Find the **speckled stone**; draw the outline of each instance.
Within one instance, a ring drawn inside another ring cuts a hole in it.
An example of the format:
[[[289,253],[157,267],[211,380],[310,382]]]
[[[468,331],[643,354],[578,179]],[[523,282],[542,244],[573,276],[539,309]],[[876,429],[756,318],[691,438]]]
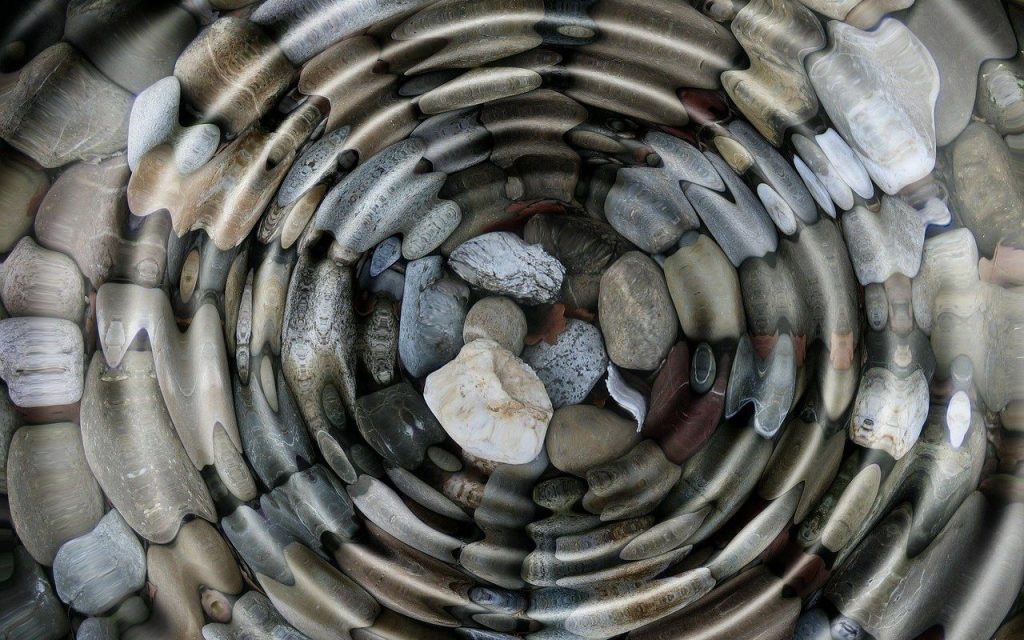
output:
[[[550,344],[545,341],[526,347],[523,353],[523,360],[531,366],[545,385],[554,408],[577,404],[583,401],[604,374],[608,361],[600,330],[593,325],[577,319],[569,319],[563,332]]]

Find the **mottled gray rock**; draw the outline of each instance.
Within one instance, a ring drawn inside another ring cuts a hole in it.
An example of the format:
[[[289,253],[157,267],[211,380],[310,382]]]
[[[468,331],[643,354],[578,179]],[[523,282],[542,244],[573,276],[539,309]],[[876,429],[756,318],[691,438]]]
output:
[[[494,232],[480,236],[462,244],[451,253],[449,263],[452,269],[472,286],[496,295],[505,295],[525,304],[542,304],[557,301],[566,271],[563,265],[540,246],[527,244],[518,236],[509,232]]]
[[[652,370],[657,368],[668,352],[675,340],[678,329],[678,319],[662,271],[654,261],[641,252],[630,252],[620,258],[605,273],[601,281],[599,305],[599,320],[611,362],[628,369]]]
[[[402,364],[413,377],[422,377],[442,366],[457,355],[463,344],[463,329],[469,297],[469,288],[461,281],[445,274],[442,257],[433,256],[410,262],[407,267],[399,331],[399,353]]]
[[[524,341],[527,334],[527,321],[523,310],[509,298],[498,296],[482,298],[469,309],[463,330],[463,339],[466,344],[480,338],[491,339],[517,356],[523,351]]]
[[[659,253],[671,247],[685,232],[699,228],[699,221],[693,207],[683,193],[678,180],[665,174],[661,169],[645,167],[629,167],[619,171],[604,203],[605,217],[613,228],[638,247],[649,253]]]
[[[354,158],[345,159],[343,154],[351,127],[345,126],[328,133],[313,143],[295,160],[284,179],[277,193],[276,200],[278,205],[285,206],[293,203],[315,186],[326,182],[341,171],[343,163],[347,166]]]
[[[549,426],[545,445],[551,464],[561,471],[583,477],[593,467],[614,461],[629,452],[640,438],[633,422],[621,418],[612,412],[592,405],[572,405],[556,410]]]
[[[141,543],[116,509],[112,509],[99,522],[91,532],[69,541],[62,546],[55,557],[53,568],[56,591],[62,600],[77,610],[88,615],[97,615],[111,609],[133,592],[141,589],[145,581],[146,569],[146,558]]]
[[[401,257],[401,239],[395,235],[377,245],[372,254],[369,269],[369,277],[375,278],[395,264]]]
[[[543,340],[535,345],[526,347],[523,353],[523,360],[533,369],[544,384],[554,409],[581,403],[604,374],[608,360],[600,330],[592,324],[576,319],[568,319],[564,329],[551,344]]]

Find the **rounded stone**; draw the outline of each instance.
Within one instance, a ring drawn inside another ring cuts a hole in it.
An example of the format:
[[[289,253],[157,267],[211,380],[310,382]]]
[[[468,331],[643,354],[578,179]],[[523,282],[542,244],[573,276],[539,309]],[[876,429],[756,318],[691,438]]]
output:
[[[546,449],[552,465],[564,472],[584,477],[589,469],[616,460],[630,451],[640,437],[633,422],[622,418],[610,411],[591,405],[571,405],[556,410],[549,426],[546,443]]]
[[[480,338],[486,338],[494,341],[509,351],[517,355],[522,352],[527,331],[527,320],[521,308],[509,298],[501,296],[482,298],[468,312],[463,330],[463,339],[466,344]]]
[[[663,360],[674,343],[678,329],[678,320],[662,270],[652,259],[640,252],[634,251],[624,255],[611,266],[602,277],[599,298],[599,319],[610,359],[617,365],[626,369],[655,370]]]

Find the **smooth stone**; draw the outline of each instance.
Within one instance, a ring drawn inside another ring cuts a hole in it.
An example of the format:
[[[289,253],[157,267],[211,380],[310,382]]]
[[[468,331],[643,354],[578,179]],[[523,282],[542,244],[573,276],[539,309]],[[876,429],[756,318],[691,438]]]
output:
[[[539,244],[565,266],[566,272],[562,287],[561,300],[575,307],[595,309],[598,303],[600,280],[605,270],[617,259],[633,247],[608,224],[587,218],[559,215],[542,214],[531,217],[524,229],[524,240],[531,244]]]
[[[568,319],[565,328],[551,344],[544,340],[523,350],[522,358],[535,372],[544,384],[554,409],[581,403],[604,374],[608,360],[600,330],[592,324],[576,319]]]
[[[9,577],[0,584],[0,635],[11,639],[52,640],[62,640],[70,636],[71,626],[65,608],[56,596],[46,575],[23,546],[19,545],[13,549],[13,560]]]
[[[198,29],[196,21],[185,8],[173,4],[138,0],[71,0],[69,4],[64,39],[80,50],[105,75],[130,92],[138,93],[161,78],[171,74],[177,57],[194,38]]]
[[[647,253],[659,253],[674,245],[684,233],[699,228],[699,221],[693,207],[681,190],[678,179],[668,176],[662,168],[642,167],[629,167],[618,171],[615,183],[609,191],[604,204],[605,217],[609,224],[624,237]]]
[[[462,215],[458,203],[437,196],[446,178],[445,173],[417,171],[426,151],[426,142],[420,139],[409,138],[389,146],[366,160],[329,190],[317,210],[299,246],[304,252],[326,233],[333,237],[337,245],[333,251],[346,263],[355,263],[363,254],[391,236],[402,235],[402,256],[411,261],[426,256],[443,243],[458,226]]]
[[[831,218],[835,218],[837,213],[835,205],[827,188],[814,171],[809,168],[799,155],[794,155],[793,160],[794,167],[800,177],[817,205]]]
[[[918,274],[923,254],[926,224],[913,208],[902,199],[883,195],[880,211],[875,213],[863,206],[858,206],[841,218],[851,261],[859,281],[864,286],[875,283],[883,283],[896,273],[912,278]]]
[[[805,70],[804,60],[809,54],[824,47],[827,43],[820,19],[800,4],[786,0],[753,0],[740,6],[728,25],[750,60],[748,69],[727,71],[721,76],[724,88],[741,113],[774,145],[782,145],[788,129],[805,124],[817,114],[819,104]]]
[[[517,355],[522,353],[528,329],[526,317],[522,309],[509,298],[498,296],[482,298],[472,306],[467,314],[463,330],[463,341],[469,343],[476,339],[485,338],[495,341],[505,349]]]
[[[280,46],[293,63],[300,64],[340,40],[363,31],[377,24],[383,24],[428,4],[425,0],[270,0],[262,3],[252,14],[251,21],[270,27],[279,35]]]
[[[1001,137],[991,128],[982,123],[976,122],[968,126],[953,145],[952,158],[952,193],[959,219],[974,234],[981,255],[988,257],[993,255],[1001,240],[1013,245],[1024,239],[1022,212],[1024,208],[1024,187],[1020,179],[1022,160],[1014,156]]]
[[[452,252],[449,258],[449,266],[473,287],[498,295],[504,295],[524,304],[542,304],[558,300],[566,270],[563,265],[540,246],[527,244],[518,236],[509,232],[491,232],[464,243]]]
[[[87,618],[80,624],[77,631],[76,640],[118,640],[127,628],[140,624],[148,618],[150,612],[142,598],[138,596],[132,596],[119,605],[116,609],[106,616]]]
[[[433,115],[462,109],[529,92],[540,87],[543,82],[541,75],[532,70],[523,68],[490,66],[491,67],[472,69],[438,87],[419,96],[418,103],[420,109],[424,114]]]
[[[132,97],[128,92],[114,84],[67,43],[59,43],[48,48],[21,69],[12,85],[6,89],[0,105],[0,136],[14,147],[47,168],[55,168],[77,160],[95,161],[125,148]],[[81,108],[88,103],[89,109]]]
[[[307,147],[297,158],[282,182],[276,197],[277,204],[281,206],[292,204],[316,186],[327,182],[345,168],[354,163],[354,158],[346,157],[345,148],[351,128],[346,126],[327,133]]]
[[[657,368],[675,342],[678,320],[662,271],[654,261],[641,252],[630,252],[618,259],[602,276],[599,301],[599,318],[609,357],[616,364],[627,369],[652,370]]]
[[[134,171],[145,154],[161,144],[168,143],[173,147],[176,167],[181,174],[185,175],[193,172],[212,158],[220,142],[220,130],[216,125],[207,123],[184,127],[180,125],[179,116],[181,97],[181,83],[175,76],[169,76],[152,84],[137,96],[132,107],[128,130],[127,147],[128,166]]]
[[[704,234],[685,239],[679,250],[666,259],[664,265],[665,279],[684,334],[688,339],[713,343],[739,339],[746,329],[746,323],[738,274],[726,255],[712,239]]]
[[[883,191],[893,194],[928,175],[934,167],[936,150],[935,107],[940,85],[939,71],[929,51],[907,27],[895,19],[885,19],[875,30],[867,32],[838,21],[828,23],[829,48],[810,57],[808,65],[809,75],[822,105],[844,139],[849,141],[871,176]]]
[[[293,80],[295,70],[272,39],[257,24],[237,17],[223,17],[202,31],[181,54],[174,66],[174,74],[181,82],[182,95],[201,115],[204,121],[218,124],[228,136],[236,136],[268,112]]]
[[[78,611],[87,615],[98,615],[112,608],[144,585],[146,570],[145,552],[136,535],[116,510],[112,509],[103,517],[92,531],[62,545],[55,558],[53,567],[56,592],[62,600]]]
[[[463,330],[469,297],[469,290],[465,283],[446,274],[441,256],[431,256],[410,262],[407,266],[399,332],[399,353],[402,364],[410,374],[416,377],[422,377],[434,371],[457,356],[463,345]]]
[[[815,141],[800,134],[794,134],[791,139],[797,154],[794,158],[794,163],[798,171],[804,174],[800,167],[805,167],[821,184],[834,204],[833,208],[837,207],[843,211],[852,209],[855,203],[853,190],[842,177],[829,158]]]
[[[868,171],[857,154],[850,146],[848,142],[833,128],[829,128],[823,133],[815,136],[815,142],[821,150],[842,180],[858,195],[866,199],[871,198],[874,193],[875,189]]]
[[[0,154],[0,253],[5,253],[11,250],[19,240],[31,230],[36,212],[50,185],[50,181],[45,172],[30,166],[19,155],[12,153]]]
[[[409,136],[426,140],[427,147],[424,157],[430,160],[435,170],[448,174],[456,173],[470,168],[487,160],[490,154],[491,144],[490,132],[479,122],[479,109],[465,109],[438,114],[426,119],[415,128]]]
[[[307,636],[288,624],[266,596],[256,591],[248,591],[231,605],[230,620],[225,623],[209,623],[202,627],[203,640],[311,640]]]
[[[933,307],[935,298],[943,289],[969,287],[979,281],[979,255],[977,245],[969,229],[960,228],[934,236],[925,240],[921,267],[912,284],[912,300],[915,322],[926,335],[931,333]]]
[[[672,135],[659,131],[650,131],[644,135],[643,142],[654,150],[661,162],[660,171],[677,183],[693,183],[721,193],[727,187],[715,166],[694,146]]]
[[[50,566],[62,544],[91,530],[103,515],[103,496],[87,462],[78,426],[71,423],[24,426],[16,431],[10,446],[7,464],[10,516],[19,538],[36,561],[45,566]]]
[[[795,232],[795,223],[794,216],[804,223],[811,224],[817,220],[818,216],[813,200],[794,168],[768,141],[763,138],[749,125],[738,119],[729,125],[729,131],[751,156],[753,162],[750,171],[764,181],[756,190],[771,216],[774,207],[769,205],[763,191],[770,189],[776,201],[775,208],[787,211],[790,219],[785,228],[779,222],[777,215],[772,216],[780,230],[788,236]]]
[[[935,109],[937,145],[944,146],[952,142],[968,125],[975,107],[979,70],[983,62],[990,59],[1003,59],[1013,57],[1018,51],[1017,42],[1001,2],[997,0],[931,0],[927,2],[915,2],[904,18],[906,25],[930,52],[938,68],[941,84]]]
[[[447,433],[469,454],[495,462],[518,465],[530,462],[541,452],[553,409],[543,384],[533,371],[513,354],[490,339],[478,339],[464,346],[457,357],[451,362],[427,377],[423,398]]]
[[[1002,135],[1024,133],[1024,57],[1018,56],[1012,60],[992,60],[982,64],[979,82],[977,105],[978,114]]]
[[[759,358],[749,337],[745,335],[740,341],[729,378],[725,402],[726,417],[733,417],[748,403],[753,405],[754,411],[752,422],[755,431],[764,438],[773,438],[781,428],[795,398],[797,372],[796,357],[792,336],[783,333],[764,359]]]
[[[406,469],[416,469],[423,462],[426,451],[430,446],[441,443],[444,439],[444,432],[419,393],[406,381],[360,398],[356,402],[362,417],[356,421],[360,432],[368,444],[387,461]]]
[[[585,478],[589,469],[617,460],[630,451],[640,438],[633,422],[621,418],[612,412],[592,405],[570,405],[556,410],[549,426],[545,445],[551,464],[561,471]]]
[[[373,252],[370,263],[369,270],[369,274],[371,278],[375,278],[385,271],[389,269],[397,263],[401,257],[401,239],[396,236],[392,236],[377,245]]]

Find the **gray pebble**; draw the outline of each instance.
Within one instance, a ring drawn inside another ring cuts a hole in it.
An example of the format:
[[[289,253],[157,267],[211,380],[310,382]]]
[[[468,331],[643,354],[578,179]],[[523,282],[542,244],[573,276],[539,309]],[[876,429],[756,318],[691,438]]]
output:
[[[608,360],[600,330],[591,324],[575,319],[569,319],[564,330],[552,344],[542,341],[538,344],[526,347],[523,353],[523,360],[533,368],[545,386],[554,408],[581,403],[604,374]]]

